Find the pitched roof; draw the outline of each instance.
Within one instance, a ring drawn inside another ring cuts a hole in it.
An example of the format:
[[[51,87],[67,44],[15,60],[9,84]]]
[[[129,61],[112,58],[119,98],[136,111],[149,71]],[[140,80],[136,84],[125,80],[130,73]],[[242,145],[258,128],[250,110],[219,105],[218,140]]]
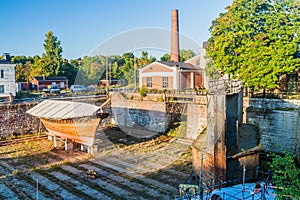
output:
[[[62,101],[49,100],[45,100],[40,103],[27,111],[28,114],[38,117],[40,117],[48,119],[67,119],[78,118],[82,117],[95,116],[96,112],[100,110],[100,107],[85,103],[80,102]]]
[[[56,77],[51,76],[47,77],[37,76],[32,77],[34,78],[38,81],[46,80],[49,81],[56,81],[65,80],[69,80],[64,76],[54,76]]]
[[[158,62],[168,66],[171,67],[179,67],[180,70],[197,70],[200,69],[195,66],[189,63],[181,62],[172,62],[162,61],[158,61]]]
[[[15,64],[11,62],[6,60],[0,60],[0,64]]]

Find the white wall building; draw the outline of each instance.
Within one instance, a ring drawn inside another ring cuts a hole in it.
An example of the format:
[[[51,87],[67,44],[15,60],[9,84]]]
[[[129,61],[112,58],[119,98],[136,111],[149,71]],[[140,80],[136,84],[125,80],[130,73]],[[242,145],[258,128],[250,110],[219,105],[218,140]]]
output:
[[[0,60],[0,98],[5,97],[16,96],[15,69],[16,64],[10,62],[10,55],[7,53],[5,53],[4,56],[5,59],[4,60]]]

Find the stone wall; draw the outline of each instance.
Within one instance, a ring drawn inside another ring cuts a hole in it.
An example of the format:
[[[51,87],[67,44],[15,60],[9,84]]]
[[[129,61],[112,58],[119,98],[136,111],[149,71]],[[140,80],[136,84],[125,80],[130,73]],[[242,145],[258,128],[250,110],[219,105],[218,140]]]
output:
[[[250,98],[243,98],[243,123],[250,124],[256,126],[259,131],[260,137],[260,142],[264,151],[271,151],[285,149],[300,155],[300,145],[298,141],[300,140],[300,100],[259,99]],[[157,132],[164,132],[170,121],[174,120],[178,112],[175,108],[164,102],[144,101],[137,101],[126,100],[125,102],[124,97],[112,102],[113,111],[112,112],[114,116],[119,116],[116,122],[131,127],[137,125],[141,127],[145,127]],[[6,104],[0,104],[0,137],[6,137],[15,134],[22,134],[38,132],[41,125],[38,118],[26,114],[26,111],[37,104],[37,102],[32,103]],[[202,97],[196,104],[188,104],[187,109],[187,136],[194,139],[204,128],[206,124],[206,119],[210,123],[212,117],[216,114],[216,110],[207,111],[206,101],[206,97]],[[207,139],[208,144],[212,145],[218,137],[217,135]],[[210,112],[211,117],[207,119],[206,112]],[[155,97],[148,97],[156,100],[162,95]],[[212,130],[219,126],[211,126]],[[220,122],[219,118],[214,123]],[[221,103],[218,107],[225,103]]]
[[[34,133],[38,132],[40,128],[44,128],[43,127],[39,121],[39,119],[30,115],[26,114],[26,111],[31,108],[37,104],[37,102],[35,103],[29,103],[7,104],[0,104],[0,137],[5,138],[14,135],[27,134]]]
[[[253,125],[259,130],[259,136],[260,142],[264,151],[279,151],[283,149],[287,150],[291,152],[296,152],[300,158],[300,145],[298,141],[300,141],[300,100],[283,100],[277,99],[247,98],[243,97],[243,103],[239,102],[240,96],[237,101],[235,97],[227,97],[227,109],[232,109],[231,105],[234,101],[243,106],[243,119],[239,121],[239,126],[243,123]],[[206,111],[206,106],[203,100],[203,106],[195,104],[191,104],[188,106],[187,125],[187,133],[190,137],[194,138],[199,129],[206,120],[206,115],[202,114],[208,112],[210,113],[207,123],[213,124],[218,122],[221,120],[217,118],[215,122],[211,120],[219,109]],[[236,135],[236,126],[233,126],[234,122],[231,123],[231,129],[233,130],[232,137]],[[232,114],[236,113],[236,110],[233,112],[227,112],[227,118],[230,119]],[[213,135],[207,140],[208,144],[212,144]],[[232,116],[236,119],[241,119],[241,116]],[[210,128],[215,129],[220,126],[215,125]],[[238,109],[237,113],[241,113]]]
[[[300,152],[300,147],[299,143],[300,137],[300,100],[290,100],[268,99],[254,99],[244,98],[244,123],[252,124],[258,127],[260,136],[260,141],[263,150],[268,151],[274,151],[287,150],[297,154],[299,158]]]

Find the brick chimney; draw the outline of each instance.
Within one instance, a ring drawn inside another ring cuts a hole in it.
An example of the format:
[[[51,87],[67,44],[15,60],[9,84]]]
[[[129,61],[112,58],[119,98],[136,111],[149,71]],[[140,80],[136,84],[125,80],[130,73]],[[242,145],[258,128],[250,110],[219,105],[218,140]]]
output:
[[[5,61],[10,62],[10,53],[3,53]]]
[[[178,16],[178,10],[172,10],[172,19],[171,36],[171,52],[170,57],[171,61],[178,62],[180,61],[180,57],[179,42],[179,33]]]

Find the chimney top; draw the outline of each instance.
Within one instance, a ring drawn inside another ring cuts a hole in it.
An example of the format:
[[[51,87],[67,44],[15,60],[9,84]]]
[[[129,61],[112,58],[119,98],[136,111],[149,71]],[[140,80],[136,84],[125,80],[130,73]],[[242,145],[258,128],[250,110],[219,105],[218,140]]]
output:
[[[10,62],[10,53],[3,53],[5,61]]]

